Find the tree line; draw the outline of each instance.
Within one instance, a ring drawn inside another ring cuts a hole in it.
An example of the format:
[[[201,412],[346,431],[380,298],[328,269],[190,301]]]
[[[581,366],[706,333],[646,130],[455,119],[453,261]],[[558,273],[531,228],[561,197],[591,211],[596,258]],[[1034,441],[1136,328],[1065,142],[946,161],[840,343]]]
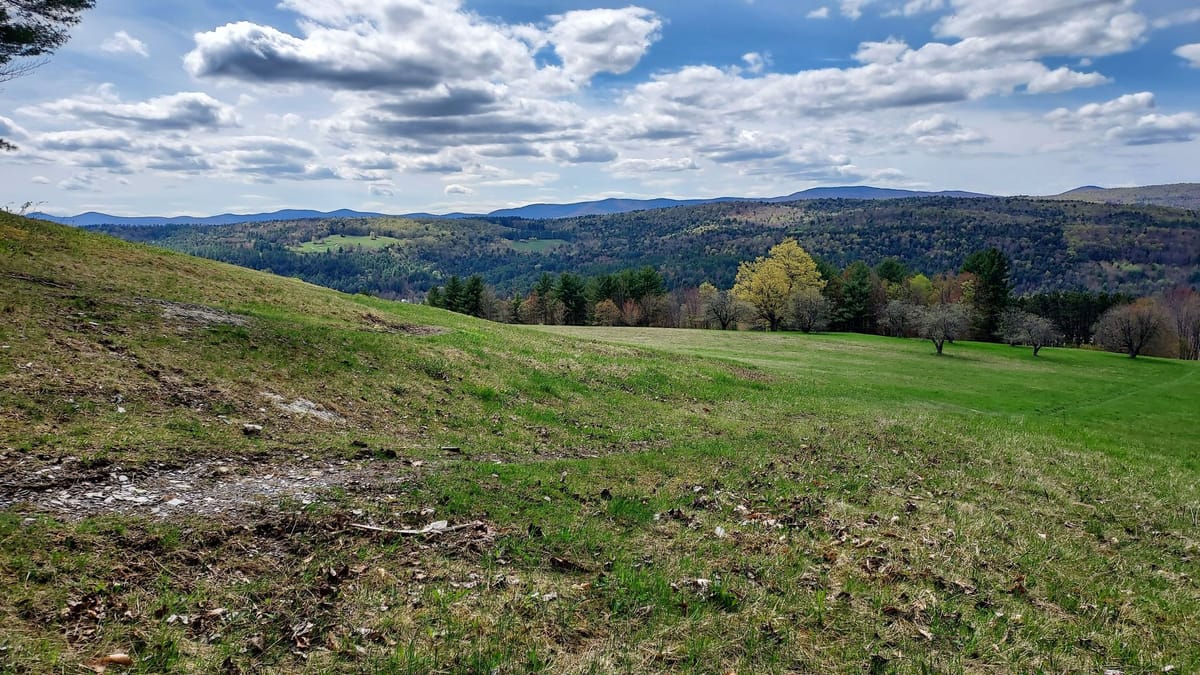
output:
[[[512,323],[736,329],[822,331],[831,330],[929,339],[939,355],[946,344],[962,338],[1030,346],[1035,356],[1046,346],[1094,345],[1134,357],[1144,353],[1190,359],[1200,358],[1200,293],[1183,286],[1155,298],[1136,298],[1127,295],[1078,290],[1013,295],[1010,258],[996,247],[967,254],[958,269],[929,277],[896,258],[887,258],[873,267],[858,259],[841,268],[812,256],[790,237],[760,257],[740,262],[732,286],[723,289],[707,281],[698,286],[669,288],[664,274],[649,266],[590,276],[566,272],[554,275],[544,271],[527,292],[502,297],[476,273],[464,280],[456,276],[429,291],[427,304],[487,319]]]

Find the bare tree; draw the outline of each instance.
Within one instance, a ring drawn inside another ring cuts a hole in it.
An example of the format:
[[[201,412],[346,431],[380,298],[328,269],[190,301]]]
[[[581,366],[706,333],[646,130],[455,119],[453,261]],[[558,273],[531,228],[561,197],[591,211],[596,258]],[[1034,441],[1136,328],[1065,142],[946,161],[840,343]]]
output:
[[[797,328],[806,333],[825,330],[828,326],[830,320],[829,303],[820,290],[813,288],[805,288],[793,294],[791,306],[791,312],[792,318]]]
[[[877,320],[878,327],[883,334],[895,337],[905,337],[915,333],[920,321],[921,313],[921,308],[914,303],[902,300],[890,300],[882,309]]]
[[[730,291],[719,290],[705,296],[705,318],[714,323],[723,331],[735,327],[744,314],[744,306]]]
[[[961,304],[937,304],[924,309],[921,314],[920,321],[920,336],[931,340],[935,346],[938,355],[942,355],[944,343],[961,337],[969,330],[970,323],[967,312]]]
[[[1162,305],[1173,324],[1178,340],[1178,357],[1190,361],[1200,359],[1200,293],[1188,287],[1179,287],[1167,293],[1163,298]]]
[[[1162,312],[1153,301],[1143,299],[1131,304],[1116,306],[1105,312],[1097,322],[1093,330],[1095,341],[1107,349],[1126,353],[1131,358],[1136,358],[1159,333],[1165,322]]]
[[[1064,338],[1062,334],[1051,320],[1031,313],[1018,310],[1008,310],[1002,314],[1000,322],[999,333],[1003,340],[1010,345],[1027,345],[1033,347],[1033,356],[1038,356],[1040,349],[1047,346],[1056,346],[1061,344]]]

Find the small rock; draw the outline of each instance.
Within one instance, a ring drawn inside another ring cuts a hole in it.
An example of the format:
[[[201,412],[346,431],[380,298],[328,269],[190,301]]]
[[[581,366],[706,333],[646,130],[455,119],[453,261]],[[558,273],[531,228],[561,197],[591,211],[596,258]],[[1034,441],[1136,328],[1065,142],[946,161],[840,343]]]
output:
[[[243,424],[242,430],[244,435],[249,436],[256,436],[261,434],[263,430],[263,426],[262,425],[246,423],[248,424]]]

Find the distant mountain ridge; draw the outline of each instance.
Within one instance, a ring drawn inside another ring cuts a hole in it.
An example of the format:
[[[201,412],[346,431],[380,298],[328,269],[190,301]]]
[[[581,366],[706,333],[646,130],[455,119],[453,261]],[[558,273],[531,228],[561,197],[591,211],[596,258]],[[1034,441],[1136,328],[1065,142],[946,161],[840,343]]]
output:
[[[508,217],[534,219],[548,219],[625,213],[635,211],[730,202],[755,202],[778,203],[811,199],[894,199],[920,197],[983,198],[991,195],[961,191],[930,192],[860,186],[816,187],[784,196],[764,198],[722,197],[703,199],[628,199],[614,198],[565,204],[532,204],[516,208],[502,209],[483,214],[461,213],[438,214],[422,213],[388,214],[343,209],[327,212],[288,209],[265,213],[247,214],[224,214],[213,216],[120,216],[96,212],[89,212],[67,217],[36,212],[28,216],[62,224],[84,227],[99,225],[222,225],[239,223],[320,218],[367,218],[390,216],[421,218],[437,218]]]
[[[250,214],[223,214],[212,216],[120,216],[96,212],[89,212],[67,217],[35,212],[28,216],[62,224],[85,227],[100,225],[223,225],[240,223],[311,219],[396,217],[457,219],[483,217],[507,217],[539,220],[597,215],[611,215],[637,211],[732,202],[780,203],[820,199],[847,199],[882,200],[921,197],[986,198],[994,195],[962,191],[921,191],[863,186],[815,187],[783,196],[761,198],[739,197],[721,197],[702,199],[673,199],[669,198],[637,199],[612,198],[563,204],[539,203],[482,213],[451,213],[443,214],[419,213],[389,214],[341,209],[327,212],[290,209]],[[1118,204],[1164,206],[1200,210],[1200,183],[1180,183],[1126,188],[1106,188],[1089,185],[1044,198]]]
[[[1200,183],[1178,183],[1171,184],[1121,188],[1106,188],[1095,186],[1083,186],[1055,196],[1052,198],[1114,204],[1163,206],[1196,210],[1200,210]]]
[[[352,218],[381,217],[387,214],[340,209],[328,212],[308,210],[285,209],[268,213],[248,214],[235,214],[229,213],[205,217],[187,216],[162,217],[158,216],[118,216],[92,211],[68,217],[56,216],[40,212],[26,214],[31,218],[40,219],[62,224],[83,227],[99,225],[223,225],[250,222],[264,222],[276,220],[296,220],[318,218]]]

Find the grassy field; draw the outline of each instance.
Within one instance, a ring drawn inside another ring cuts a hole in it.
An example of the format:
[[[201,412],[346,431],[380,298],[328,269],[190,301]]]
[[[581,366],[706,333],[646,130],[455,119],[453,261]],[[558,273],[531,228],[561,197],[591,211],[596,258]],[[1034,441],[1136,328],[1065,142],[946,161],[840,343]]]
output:
[[[401,243],[401,240],[386,236],[364,236],[342,235],[338,234],[329,236],[317,241],[310,241],[291,248],[295,251],[301,253],[324,253],[341,248],[348,249],[359,247],[365,250],[379,250],[391,245]]]
[[[129,652],[136,672],[1069,672],[1200,671],[1200,510],[1197,364],[1048,349],[1036,360],[1024,349],[959,342],[939,358],[928,343],[857,336],[497,326],[433,309],[385,302],[0,215],[0,659],[0,672],[71,672],[105,653]]]
[[[545,253],[552,250],[569,243],[565,240],[559,239],[526,239],[528,240],[512,241],[508,242],[510,247],[518,252]]]

